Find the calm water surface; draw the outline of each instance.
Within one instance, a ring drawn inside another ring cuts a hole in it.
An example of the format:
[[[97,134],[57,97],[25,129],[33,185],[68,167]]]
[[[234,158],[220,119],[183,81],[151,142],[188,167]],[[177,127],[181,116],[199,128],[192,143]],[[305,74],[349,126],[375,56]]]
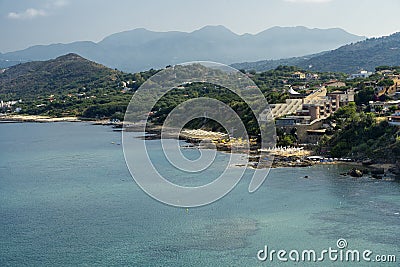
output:
[[[224,198],[211,205],[187,210],[164,205],[147,196],[134,182],[125,164],[121,146],[121,135],[110,128],[82,123],[54,123],[46,124],[24,123],[0,124],[0,266],[215,266],[398,266],[400,259],[400,184],[396,182],[375,180],[368,178],[355,179],[338,175],[347,168],[343,166],[317,166],[310,168],[289,168],[273,169],[262,187],[256,193],[248,194],[247,189],[251,174],[249,170],[234,190]],[[331,247],[335,249],[338,238],[345,238],[348,243],[348,249],[371,250],[376,254],[393,254],[397,256],[397,263],[356,263],[332,262],[327,259],[322,263],[302,263],[270,261],[262,262],[257,260],[257,252],[268,245],[269,249],[299,250],[312,249],[319,251]],[[157,166],[177,183],[200,184],[219,172],[227,161],[225,154],[218,154],[219,164],[212,165],[209,171],[189,178],[170,166],[163,160],[158,141],[148,141],[148,148]],[[189,150],[186,154],[195,154],[196,150]]]

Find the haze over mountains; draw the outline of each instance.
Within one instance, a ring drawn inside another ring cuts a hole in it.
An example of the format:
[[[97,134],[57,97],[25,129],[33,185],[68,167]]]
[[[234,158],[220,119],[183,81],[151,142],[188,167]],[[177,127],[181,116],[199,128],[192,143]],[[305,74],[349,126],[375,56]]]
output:
[[[375,67],[383,65],[390,66],[400,65],[400,32],[391,35],[378,38],[372,38],[355,43],[346,45],[334,50],[302,57],[298,57],[278,60],[266,60],[255,62],[249,62],[232,64],[233,67],[240,69],[263,71],[275,68],[280,65],[297,66],[304,69],[309,69],[319,71],[329,71],[350,73],[362,70],[374,71]]]
[[[197,60],[207,60],[230,64],[239,62],[296,57],[320,52],[335,49],[343,45],[363,40],[365,37],[354,35],[338,28],[328,29],[309,29],[305,27],[274,27],[256,34],[248,34],[238,35],[223,26],[208,26],[190,33],[174,31],[166,32],[156,32],[143,29],[137,29],[110,35],[99,42],[83,41],[65,44],[38,45],[23,50],[0,54],[0,67],[7,67],[22,62],[40,60],[46,60],[70,53],[76,53],[88,59],[105,65],[109,67],[131,72],[146,70],[151,68],[155,69],[178,63]]]

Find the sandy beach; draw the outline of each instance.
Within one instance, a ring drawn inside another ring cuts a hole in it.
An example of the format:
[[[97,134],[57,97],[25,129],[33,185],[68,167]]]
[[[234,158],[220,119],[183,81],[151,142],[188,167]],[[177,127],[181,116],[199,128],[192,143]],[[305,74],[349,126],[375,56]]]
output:
[[[3,121],[7,121],[28,122],[77,122],[81,121],[79,118],[75,117],[62,117],[58,118],[46,116],[32,115],[7,115],[3,116],[0,116],[0,122]]]

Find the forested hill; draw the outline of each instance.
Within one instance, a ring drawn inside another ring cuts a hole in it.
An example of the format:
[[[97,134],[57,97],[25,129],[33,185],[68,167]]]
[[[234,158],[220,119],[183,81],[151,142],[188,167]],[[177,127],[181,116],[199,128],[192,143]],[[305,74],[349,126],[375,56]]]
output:
[[[390,36],[378,38],[372,38],[352,44],[343,46],[330,52],[315,56],[298,64],[298,66],[303,67],[312,66],[312,69],[320,71],[333,71],[351,73],[362,69],[372,71],[374,71],[376,66],[380,66],[384,65],[391,66],[400,65],[400,31]]]
[[[385,65],[391,66],[400,65],[400,32],[388,36],[379,38],[372,38],[352,44],[346,45],[334,50],[322,53],[301,57],[292,58],[281,60],[270,60],[233,64],[234,67],[240,69],[263,71],[275,68],[276,66],[283,65],[296,66],[313,71],[318,71],[325,72],[329,71],[338,72],[353,73],[362,70],[374,71],[375,67]]]
[[[84,88],[88,90],[91,88],[103,88],[117,86],[121,79],[123,73],[115,70],[110,69],[100,64],[87,60],[76,54],[68,54],[51,60],[30,62],[16,65],[9,68],[0,74],[0,94],[10,94],[14,97],[19,98],[25,98],[29,96],[33,96],[54,94],[72,90],[81,90]]]
[[[148,71],[132,74],[122,72],[108,68],[102,65],[88,60],[76,54],[71,53],[48,61],[38,61],[19,64],[0,72],[0,100],[5,102],[22,100],[9,111],[5,106],[0,112],[9,112],[16,107],[21,108],[23,114],[58,116],[76,116],[97,117],[110,116],[117,113],[121,117],[131,97],[131,93],[139,87],[142,83],[156,72],[152,69]]]

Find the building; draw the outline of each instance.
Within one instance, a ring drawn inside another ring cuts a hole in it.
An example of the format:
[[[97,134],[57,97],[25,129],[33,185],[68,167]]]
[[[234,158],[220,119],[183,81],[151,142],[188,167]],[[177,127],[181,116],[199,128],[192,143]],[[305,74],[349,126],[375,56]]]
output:
[[[393,82],[393,85],[391,86],[376,86],[375,84],[375,90],[377,91],[376,95],[378,96],[376,97],[381,97],[383,95],[392,96],[390,97],[395,97],[397,92],[400,88],[400,81],[398,77],[396,76],[394,76],[390,78]]]
[[[400,100],[394,100],[392,101],[383,102],[381,101],[369,101],[369,104],[371,112],[384,111],[388,111],[390,107],[396,106],[398,109],[400,106]]]
[[[327,94],[332,100],[332,103],[334,107],[334,113],[340,106],[344,106],[347,105],[351,102],[354,102],[355,96],[355,92],[353,89],[349,89],[345,91],[334,91]]]
[[[363,70],[361,71],[360,72],[355,74],[351,74],[348,78],[349,80],[359,78],[367,78],[373,74],[372,72],[368,72],[368,71]]]
[[[390,125],[396,126],[400,126],[400,111],[397,111],[397,112],[393,114],[393,115],[388,118],[388,121]]]
[[[309,116],[289,116],[277,119],[276,120],[276,126],[279,127],[291,126],[300,125],[310,124],[311,122],[311,117]]]
[[[299,117],[297,118],[287,118],[289,119],[282,118],[276,120],[276,127],[288,134],[295,132],[297,137],[298,144],[316,144],[325,133],[327,129],[321,129],[323,124],[322,120],[311,123],[306,124],[306,122],[310,122],[310,118],[303,120]],[[288,123],[284,126],[283,123]],[[290,124],[294,122],[294,124]]]
[[[296,79],[306,79],[306,74],[301,72],[296,72],[292,74],[292,77]]]
[[[276,119],[286,116],[291,116],[295,115],[300,116],[309,116],[312,121],[327,118],[340,107],[354,101],[354,90],[340,91],[336,91],[331,93],[327,93],[327,89],[323,86],[306,96],[299,94],[293,90],[289,90],[291,99],[287,99],[285,103],[272,104],[271,107],[272,113]]]
[[[289,134],[294,128],[297,133],[298,142],[302,144],[316,144],[326,131],[323,127],[323,121],[335,112],[342,106],[354,101],[354,90],[338,91],[327,93],[327,88],[324,85],[308,95],[300,98],[292,97],[297,95],[292,93],[290,99],[286,99],[285,103],[274,104],[270,105],[272,113],[275,118],[276,126]]]
[[[338,81],[332,81],[325,83],[324,86],[329,87],[339,88],[340,87],[345,87],[346,85],[346,83]]]
[[[377,71],[377,73],[384,76],[391,75],[392,75],[394,71],[389,69],[385,69],[383,70]]]
[[[288,92],[290,96],[290,98],[294,99],[295,98],[302,98],[305,96],[296,91],[295,91],[291,86],[288,91]]]
[[[21,98],[20,100],[14,100],[5,102],[2,100],[0,100],[0,108],[7,109],[5,108],[10,108],[18,103],[22,103],[22,102]]]
[[[319,75],[317,74],[311,73],[307,73],[306,75],[306,79],[309,80],[317,80],[319,79]]]
[[[308,143],[317,144],[321,138],[326,132],[326,129],[318,129],[314,130],[310,129],[311,130],[307,130],[307,134],[306,136],[305,143]]]

